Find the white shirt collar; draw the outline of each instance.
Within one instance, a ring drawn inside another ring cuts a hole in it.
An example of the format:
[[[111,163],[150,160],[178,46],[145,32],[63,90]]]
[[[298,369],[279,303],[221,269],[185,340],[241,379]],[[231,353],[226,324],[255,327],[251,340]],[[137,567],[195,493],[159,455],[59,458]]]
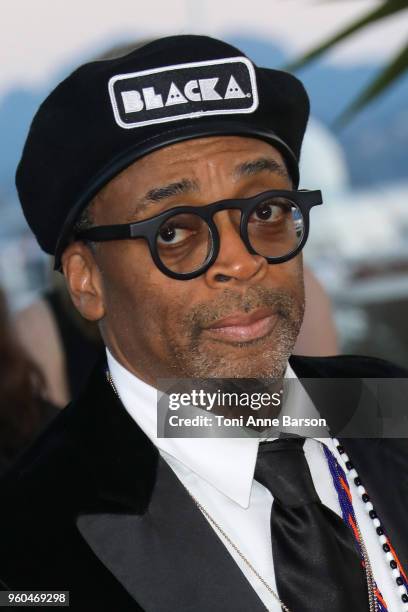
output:
[[[157,438],[157,390],[141,380],[120,364],[106,348],[108,366],[118,394],[126,410],[138,425],[160,451],[174,458],[225,495],[246,509],[249,503],[259,441],[259,438]],[[284,378],[298,378],[288,362]],[[322,442],[327,443],[325,439],[317,439]]]

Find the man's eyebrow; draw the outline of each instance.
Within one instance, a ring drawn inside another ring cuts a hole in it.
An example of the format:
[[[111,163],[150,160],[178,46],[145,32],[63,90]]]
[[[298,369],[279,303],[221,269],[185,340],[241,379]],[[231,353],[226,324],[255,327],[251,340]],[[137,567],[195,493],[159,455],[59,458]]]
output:
[[[157,203],[177,195],[181,195],[200,190],[197,182],[191,179],[183,178],[181,180],[161,186],[153,188],[148,191],[138,200],[134,210],[135,213],[141,213],[150,203]]]
[[[196,181],[184,178],[179,181],[171,183],[167,185],[154,188],[148,191],[142,199],[143,201],[156,203],[173,196],[180,195],[194,191],[198,191],[198,185]]]
[[[286,167],[272,158],[266,157],[261,157],[254,160],[244,162],[235,167],[234,174],[236,178],[241,178],[245,176],[253,176],[265,170],[279,175],[285,178],[290,178]]]
[[[128,220],[130,221],[134,220],[134,216],[143,212],[151,204],[157,203],[177,195],[181,195],[193,192],[199,190],[199,186],[197,182],[191,179],[183,178],[181,180],[157,187],[151,189],[138,199]]]

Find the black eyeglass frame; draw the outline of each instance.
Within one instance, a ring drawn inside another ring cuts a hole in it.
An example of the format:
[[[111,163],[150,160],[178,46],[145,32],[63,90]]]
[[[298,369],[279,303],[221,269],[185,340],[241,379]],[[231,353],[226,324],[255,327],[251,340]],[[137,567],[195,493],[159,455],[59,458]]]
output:
[[[226,199],[202,206],[180,206],[164,211],[153,217],[140,221],[124,224],[98,226],[77,232],[74,236],[75,240],[94,242],[144,238],[148,243],[151,256],[157,267],[166,275],[177,280],[187,280],[195,278],[205,273],[217,259],[220,247],[220,239],[213,215],[222,210],[236,209],[241,211],[240,228],[240,236],[248,251],[254,255],[260,255],[252,248],[248,235],[248,221],[255,208],[268,198],[277,197],[285,198],[296,205],[302,213],[304,224],[302,239],[297,247],[286,255],[277,257],[266,257],[262,255],[271,265],[285,262],[296,256],[304,246],[307,240],[309,232],[309,212],[312,207],[323,203],[321,190],[269,190],[248,198],[234,199]],[[199,269],[184,274],[174,272],[165,266],[158,255],[156,243],[159,230],[166,220],[176,215],[187,213],[196,214],[206,222],[209,228],[212,240],[212,247],[205,261]]]

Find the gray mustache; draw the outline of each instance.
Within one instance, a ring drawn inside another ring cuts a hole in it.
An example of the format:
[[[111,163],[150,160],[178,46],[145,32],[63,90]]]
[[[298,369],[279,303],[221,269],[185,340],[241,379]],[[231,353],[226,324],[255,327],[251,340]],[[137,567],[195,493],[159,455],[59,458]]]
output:
[[[225,290],[221,296],[211,303],[204,303],[195,305],[183,319],[183,323],[189,327],[200,328],[207,327],[218,320],[241,311],[244,314],[248,314],[257,309],[263,307],[273,308],[276,313],[281,316],[286,318],[290,318],[294,308],[297,308],[295,299],[287,293],[262,287],[252,287],[246,291],[245,296],[241,293],[231,290]]]

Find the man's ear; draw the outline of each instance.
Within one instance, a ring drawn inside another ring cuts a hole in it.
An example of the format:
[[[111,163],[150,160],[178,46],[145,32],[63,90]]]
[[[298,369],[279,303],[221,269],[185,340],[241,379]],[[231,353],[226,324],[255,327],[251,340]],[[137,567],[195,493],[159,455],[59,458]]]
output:
[[[93,321],[98,321],[104,317],[105,313],[105,308],[103,296],[103,288],[101,275],[93,254],[90,248],[82,242],[77,241],[70,244],[65,250],[62,256],[62,266],[64,275],[66,279],[68,291],[75,306],[84,318]]]

